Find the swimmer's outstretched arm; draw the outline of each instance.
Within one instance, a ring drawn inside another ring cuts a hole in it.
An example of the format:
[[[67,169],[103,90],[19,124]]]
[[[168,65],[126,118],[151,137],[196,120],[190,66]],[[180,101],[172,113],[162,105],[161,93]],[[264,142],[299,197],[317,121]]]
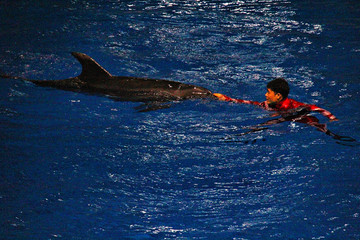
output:
[[[223,94],[217,93],[212,94],[219,99],[217,100],[223,101],[227,101],[231,102],[240,103],[256,105],[261,105],[261,103],[260,102],[247,100],[237,99],[231,98]]]

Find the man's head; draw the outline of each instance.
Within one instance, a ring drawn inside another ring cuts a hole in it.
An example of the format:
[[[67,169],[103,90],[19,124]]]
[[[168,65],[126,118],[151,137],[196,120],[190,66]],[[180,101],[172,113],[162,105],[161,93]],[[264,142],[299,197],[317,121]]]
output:
[[[290,91],[289,86],[286,80],[282,78],[276,78],[268,83],[267,86],[267,93],[265,94],[267,103],[270,105],[274,105],[283,100],[286,99]]]

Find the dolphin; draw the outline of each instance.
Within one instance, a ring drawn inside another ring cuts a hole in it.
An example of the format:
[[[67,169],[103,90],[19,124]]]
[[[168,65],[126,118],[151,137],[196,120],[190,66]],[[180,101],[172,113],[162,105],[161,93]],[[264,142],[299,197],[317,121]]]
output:
[[[215,99],[215,98],[211,91],[205,88],[199,86],[168,80],[144,78],[137,77],[117,76],[112,75],[93,59],[84,53],[72,52],[71,54],[82,64],[82,71],[79,76],[60,80],[34,80],[6,75],[0,75],[3,78],[7,78],[18,79],[34,83],[36,85],[44,87],[49,87],[69,91],[80,92],[101,95],[120,101],[128,101],[150,103],[148,102],[161,103],[172,101],[177,101],[191,99],[203,99],[208,98]]]

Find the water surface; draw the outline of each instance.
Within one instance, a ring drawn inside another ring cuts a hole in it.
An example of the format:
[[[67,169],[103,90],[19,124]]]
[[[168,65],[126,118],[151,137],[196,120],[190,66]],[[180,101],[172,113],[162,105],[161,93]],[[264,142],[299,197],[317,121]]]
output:
[[[104,97],[38,87],[21,81],[1,79],[0,98],[0,165],[0,201],[1,215],[0,235],[4,239],[360,239],[359,214],[360,196],[359,169],[360,148],[356,143],[343,144],[309,126],[288,122],[273,126],[265,131],[239,136],[250,127],[271,119],[269,113],[253,106],[199,100],[176,103],[171,108],[139,114],[135,109],[139,103],[113,101]],[[0,1],[0,72],[35,79],[61,79],[75,76],[81,72],[81,65],[70,55],[71,51],[84,52],[95,59],[112,74],[167,79],[198,85],[233,97],[263,101],[267,82],[275,77],[285,77],[291,85],[291,98],[318,105],[334,113],[341,121],[330,123],[319,114],[314,114],[335,133],[360,139],[359,110],[360,18],[358,1],[290,1],[280,0],[244,1],[152,1],[148,0],[138,1]]]

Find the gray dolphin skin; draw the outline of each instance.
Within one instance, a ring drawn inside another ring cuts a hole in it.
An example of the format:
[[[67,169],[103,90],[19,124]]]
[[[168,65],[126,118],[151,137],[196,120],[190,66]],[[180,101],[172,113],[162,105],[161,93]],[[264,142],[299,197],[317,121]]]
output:
[[[60,80],[32,80],[20,77],[14,77],[6,75],[0,75],[0,77],[18,79],[31,82],[39,86],[48,87],[69,91],[82,92],[86,93],[103,95],[120,101],[149,102],[163,102],[193,99],[214,98],[212,93],[208,89],[194,85],[186,84],[174,81],[153,79],[136,77],[113,76],[101,66],[92,58],[85,54],[76,52],[70,53],[82,64],[82,71],[80,75],[76,77]]]

